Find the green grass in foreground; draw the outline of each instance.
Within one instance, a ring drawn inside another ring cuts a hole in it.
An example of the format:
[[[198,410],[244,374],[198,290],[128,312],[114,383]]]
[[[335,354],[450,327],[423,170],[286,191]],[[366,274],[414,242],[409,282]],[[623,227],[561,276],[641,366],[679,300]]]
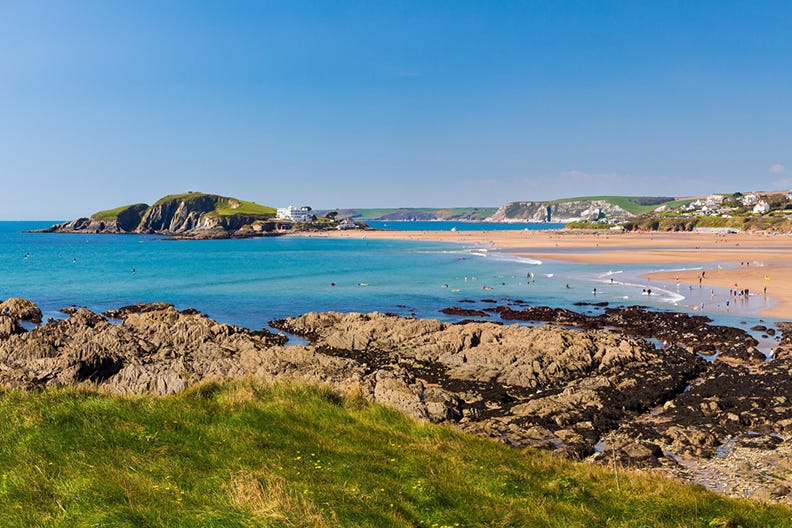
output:
[[[438,527],[471,526],[540,526],[564,527],[621,526],[681,527],[792,526],[791,509],[726,499],[696,487],[682,486],[657,476],[623,472],[618,482],[606,468],[567,462],[543,453],[515,450],[442,427],[418,424],[391,410],[354,400],[344,400],[320,388],[288,386],[263,387],[246,381],[223,385],[207,385],[167,398],[105,396],[71,389],[24,393],[15,391],[0,392],[0,526],[108,526],[119,527],[190,526],[415,526]]]

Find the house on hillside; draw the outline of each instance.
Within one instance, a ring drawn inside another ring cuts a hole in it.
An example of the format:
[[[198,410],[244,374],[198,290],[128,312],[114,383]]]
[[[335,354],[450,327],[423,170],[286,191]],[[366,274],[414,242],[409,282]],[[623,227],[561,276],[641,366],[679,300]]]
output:
[[[358,227],[357,225],[352,218],[344,218],[339,224],[336,228],[340,230],[357,229]]]
[[[723,202],[725,197],[723,195],[717,194],[712,194],[706,197],[705,203],[710,206],[715,205],[721,205]]]
[[[290,220],[294,222],[307,222],[312,220],[311,208],[306,206],[298,208],[291,205],[285,208],[278,208],[276,214],[276,219],[285,220]]]
[[[743,206],[751,206],[756,205],[759,200],[758,194],[754,193],[746,193],[741,199]]]
[[[754,206],[753,210],[753,214],[764,214],[770,211],[770,206],[765,200],[761,200]]]

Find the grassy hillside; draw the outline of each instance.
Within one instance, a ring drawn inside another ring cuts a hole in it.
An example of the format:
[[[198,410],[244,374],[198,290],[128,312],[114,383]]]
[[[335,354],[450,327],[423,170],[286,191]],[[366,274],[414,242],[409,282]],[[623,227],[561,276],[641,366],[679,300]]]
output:
[[[276,215],[276,209],[271,207],[260,205],[253,202],[241,200],[233,198],[196,192],[190,192],[181,194],[169,195],[158,200],[154,205],[162,205],[171,201],[180,200],[185,202],[207,196],[215,196],[219,198],[214,213],[220,216],[229,216],[237,214],[253,215],[272,216]]]
[[[168,202],[176,200],[180,200],[187,201],[199,198],[207,195],[206,193],[194,192],[188,192],[186,193],[167,195],[156,201],[153,205],[155,206],[164,204]]]
[[[767,215],[752,215],[746,214],[731,217],[711,216],[679,217],[663,216],[636,219],[632,219],[624,226],[629,230],[637,229],[644,230],[675,231],[688,231],[698,228],[730,228],[747,231],[757,231],[792,232],[792,221],[780,212]]]
[[[215,211],[219,216],[230,216],[236,214],[268,216],[276,216],[276,209],[271,207],[260,205],[252,202],[241,200],[227,199],[219,203]],[[235,202],[236,207],[232,206],[232,202]]]
[[[231,216],[236,214],[272,217],[276,216],[276,209],[271,207],[260,205],[253,202],[226,197],[217,196],[219,200],[213,213],[219,216]],[[137,207],[141,207],[141,216],[149,207],[145,204],[134,204],[98,212],[92,215],[93,219],[106,221],[117,220],[121,214],[133,208]],[[155,202],[154,206],[162,205],[172,201],[180,200],[188,202],[206,196],[216,196],[197,192],[169,195],[161,198]]]
[[[679,200],[669,197],[639,197],[617,196],[589,196],[585,197],[579,197],[558,199],[548,202],[548,204],[553,204],[565,202],[586,201],[596,200],[605,201],[622,208],[635,215],[645,214],[662,205],[670,207],[676,207],[690,202],[687,200]]]
[[[149,207],[145,204],[133,204],[129,205],[123,206],[113,209],[98,212],[92,215],[92,218],[99,220],[113,220],[117,219],[118,215],[126,211],[139,206],[143,208]]]
[[[13,391],[0,392],[0,519],[1,526],[221,527],[226,526],[402,526],[450,527],[461,526],[551,526],[555,527],[624,526],[683,527],[792,526],[791,509],[725,499],[695,487],[685,487],[655,475],[620,472],[618,481],[606,468],[567,462],[546,454],[508,448],[494,442],[470,437],[443,427],[418,424],[393,411],[353,399],[348,401],[319,388],[287,386],[262,387],[246,381],[225,385],[206,385],[177,396],[164,398],[104,396],[72,389],[24,393]]]

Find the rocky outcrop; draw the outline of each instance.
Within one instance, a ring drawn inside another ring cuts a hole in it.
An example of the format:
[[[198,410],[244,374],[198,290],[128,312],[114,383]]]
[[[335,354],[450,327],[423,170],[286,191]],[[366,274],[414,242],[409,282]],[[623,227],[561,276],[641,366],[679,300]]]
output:
[[[42,319],[42,313],[40,309],[36,304],[29,300],[20,298],[10,298],[0,304],[0,314],[7,316],[15,320],[24,321],[29,321],[35,323],[40,323]]]
[[[194,193],[165,197],[151,206],[140,204],[98,213],[89,218],[80,218],[73,221],[55,225],[39,231],[62,233],[94,233],[111,234],[140,233],[159,234],[202,239],[259,236],[274,231],[276,224],[270,221],[275,214],[219,213],[221,209],[233,210],[241,206],[241,201],[231,198],[212,194]]]
[[[737,365],[744,364],[763,364],[767,358],[757,349],[758,341],[743,330],[737,328],[709,324],[713,321],[709,317],[678,312],[651,311],[639,306],[612,308],[605,308],[601,315],[587,315],[564,309],[539,306],[523,308],[516,310],[507,306],[499,306],[488,310],[498,313],[502,319],[509,320],[550,322],[565,325],[571,325],[589,329],[615,328],[626,334],[663,341],[669,346],[682,346],[693,352],[714,358],[720,362],[726,362]]]
[[[490,217],[485,220],[491,222],[554,222],[563,223],[584,220],[597,220],[605,218],[625,218],[631,216],[629,212],[621,207],[604,200],[572,200],[574,201],[532,202],[513,202],[503,205]]]
[[[98,213],[89,218],[79,218],[73,221],[59,224],[40,230],[42,232],[73,233],[95,233],[122,234],[135,232],[140,224],[143,214],[148,210],[149,206],[141,203],[125,207],[113,212],[106,212]]]
[[[578,459],[589,457],[602,463],[654,468],[706,485],[717,474],[742,467],[742,475],[729,473],[735,494],[753,493],[773,500],[789,501],[789,472],[768,478],[767,464],[781,465],[792,444],[792,357],[763,363],[707,362],[685,346],[670,346],[665,351],[623,330],[631,326],[640,329],[638,312],[610,311],[611,323],[623,321],[622,329],[572,329],[550,325],[535,327],[476,322],[463,325],[376,313],[315,313],[273,322],[273,326],[307,338],[308,346],[287,346],[285,336],[218,323],[192,309],[181,311],[165,303],[139,304],[97,314],[85,308],[68,308],[69,317],[25,331],[14,317],[36,311],[20,299],[13,315],[0,315],[0,387],[30,389],[80,384],[115,393],[171,394],[205,381],[250,378],[266,382],[281,380],[326,384],[343,393],[353,393],[400,410],[418,419],[451,424],[465,431],[516,446],[535,446]],[[701,321],[665,315],[655,321],[651,312],[642,311],[646,324],[676,326],[687,332]],[[549,318],[584,321],[572,312],[536,309],[532,313]],[[743,457],[762,462],[746,468]],[[509,313],[499,306],[492,312]],[[717,330],[709,339],[721,339]]]

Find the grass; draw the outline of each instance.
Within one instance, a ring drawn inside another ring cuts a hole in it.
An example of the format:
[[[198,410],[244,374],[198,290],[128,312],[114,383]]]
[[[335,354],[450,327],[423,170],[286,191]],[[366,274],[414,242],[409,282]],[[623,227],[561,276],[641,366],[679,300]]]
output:
[[[221,216],[229,216],[239,214],[259,216],[276,216],[276,209],[271,207],[261,205],[248,201],[233,199],[223,199],[218,204],[215,213]],[[238,207],[231,207],[231,202],[235,202]]]
[[[210,383],[169,398],[109,396],[73,389],[32,392],[0,391],[0,524],[4,526],[222,527],[227,526],[414,526],[437,527],[472,526],[635,527],[792,526],[792,509],[727,499],[694,487],[680,485],[655,475],[621,472],[619,482],[607,468],[568,462],[544,453],[517,450],[441,427],[417,423],[391,410],[363,402],[361,398],[343,399],[328,390],[307,386],[278,385],[265,387],[248,381],[219,385]]]
[[[216,207],[214,213],[220,216],[231,216],[239,214],[270,217],[276,215],[276,209],[271,207],[260,205],[253,202],[203,193],[197,192],[191,192],[180,194],[168,195],[156,201],[154,206],[161,205],[175,200],[188,201],[207,196],[215,196],[218,198]],[[231,206],[236,203],[236,207]]]
[[[98,212],[92,215],[92,218],[96,220],[113,220],[117,219],[118,215],[125,211],[138,205],[142,205],[147,207],[146,204],[133,204],[129,205],[123,206],[113,209]]]
[[[206,193],[194,192],[188,192],[179,194],[167,195],[163,197],[156,201],[153,205],[156,206],[164,204],[171,201],[178,200],[188,201],[196,199],[207,195]]]
[[[636,215],[644,214],[652,211],[662,205],[666,205],[670,207],[676,207],[690,202],[686,200],[673,200],[650,205],[641,205],[635,201],[650,199],[652,197],[605,196],[589,196],[587,197],[581,197],[557,199],[547,202],[549,204],[554,204],[566,202],[587,201],[591,201],[595,200],[608,202],[624,209],[630,213]]]

